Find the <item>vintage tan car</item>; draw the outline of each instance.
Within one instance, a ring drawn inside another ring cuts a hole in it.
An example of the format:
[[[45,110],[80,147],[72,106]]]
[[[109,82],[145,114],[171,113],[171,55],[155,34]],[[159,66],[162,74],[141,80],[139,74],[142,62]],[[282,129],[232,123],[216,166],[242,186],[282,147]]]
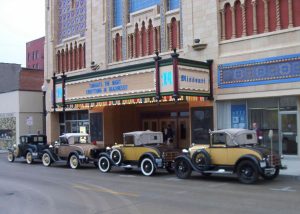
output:
[[[59,140],[54,143],[54,145],[50,145],[49,148],[43,151],[42,161],[44,166],[50,166],[54,162],[67,162],[69,166],[73,169],[79,168],[81,164],[94,163],[97,167],[97,161],[100,153],[106,150],[102,147],[97,145],[90,144],[88,137],[88,134],[76,133],[68,133],[59,137]]]
[[[101,172],[109,172],[112,166],[120,167],[125,169],[140,168],[144,176],[149,176],[153,175],[158,168],[165,168],[169,173],[173,171],[174,158],[179,154],[178,150],[171,148],[163,143],[163,137],[162,132],[144,131],[138,131],[134,132],[123,133],[123,144],[119,144],[115,145],[111,148],[107,148],[107,151],[100,154],[98,165]]]
[[[188,178],[193,170],[207,176],[214,174],[237,174],[238,178],[240,182],[249,184],[257,181],[260,176],[268,180],[274,179],[278,176],[280,169],[286,168],[281,165],[281,157],[275,152],[265,147],[258,145],[256,133],[254,130],[238,129],[225,129],[223,130],[212,131],[210,134],[210,140],[207,144],[193,145],[188,149],[183,149],[183,154],[177,157],[175,161],[175,172],[178,177],[183,179]]]

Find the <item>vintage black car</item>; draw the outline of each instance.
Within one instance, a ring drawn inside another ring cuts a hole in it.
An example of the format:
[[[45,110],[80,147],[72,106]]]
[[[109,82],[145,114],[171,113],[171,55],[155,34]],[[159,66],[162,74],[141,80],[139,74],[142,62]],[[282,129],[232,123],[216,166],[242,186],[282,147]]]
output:
[[[36,159],[41,159],[43,154],[43,151],[48,148],[47,139],[46,135],[28,134],[30,135],[26,135],[20,136],[20,140],[19,144],[15,144],[14,143],[13,148],[8,149],[8,161],[12,162],[17,158],[25,158],[27,163],[30,164]]]
[[[58,141],[57,141],[47,149],[44,152],[42,159],[43,165],[48,167],[55,162],[66,162],[72,169],[76,169],[80,167],[80,165],[84,164],[93,163],[97,166],[97,162],[100,152],[106,151],[105,150],[102,145],[94,145],[90,143],[88,138],[88,134],[80,133],[67,133],[60,136]]]

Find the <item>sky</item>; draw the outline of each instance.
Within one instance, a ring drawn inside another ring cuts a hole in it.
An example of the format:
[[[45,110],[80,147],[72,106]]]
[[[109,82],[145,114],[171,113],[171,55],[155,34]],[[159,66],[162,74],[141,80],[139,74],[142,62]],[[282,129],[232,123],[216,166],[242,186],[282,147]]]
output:
[[[45,36],[45,0],[0,0],[0,62],[21,64],[23,68],[26,67],[26,43],[28,42]]]

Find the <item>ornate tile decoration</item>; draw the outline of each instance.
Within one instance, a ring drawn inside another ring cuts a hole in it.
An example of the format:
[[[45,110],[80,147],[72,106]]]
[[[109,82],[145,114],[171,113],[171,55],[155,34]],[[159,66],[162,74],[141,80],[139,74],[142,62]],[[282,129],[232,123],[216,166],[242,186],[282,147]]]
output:
[[[74,4],[72,5],[73,0],[60,0],[58,5],[59,11],[58,10],[59,18],[58,23],[59,29],[58,38],[58,42],[61,43],[63,39],[68,38],[75,35],[80,34],[81,38],[85,35],[86,25],[86,0],[74,0]]]
[[[167,49],[166,45],[166,41],[165,24],[165,0],[161,0],[160,3],[160,19],[161,23],[160,25],[161,29],[160,33],[161,39],[161,52],[165,52]]]
[[[272,84],[279,83],[296,82],[300,81],[300,54],[295,54],[293,55],[289,55],[269,58],[232,63],[219,65],[218,70],[218,84],[219,88],[229,88],[251,86]]]

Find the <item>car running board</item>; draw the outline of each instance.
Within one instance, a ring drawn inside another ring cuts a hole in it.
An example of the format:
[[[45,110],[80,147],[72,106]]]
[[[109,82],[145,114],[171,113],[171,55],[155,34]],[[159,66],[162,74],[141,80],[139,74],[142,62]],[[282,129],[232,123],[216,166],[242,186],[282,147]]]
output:
[[[233,174],[233,171],[227,171],[224,169],[221,169],[217,170],[209,170],[203,171],[201,172],[206,173],[221,174]]]

